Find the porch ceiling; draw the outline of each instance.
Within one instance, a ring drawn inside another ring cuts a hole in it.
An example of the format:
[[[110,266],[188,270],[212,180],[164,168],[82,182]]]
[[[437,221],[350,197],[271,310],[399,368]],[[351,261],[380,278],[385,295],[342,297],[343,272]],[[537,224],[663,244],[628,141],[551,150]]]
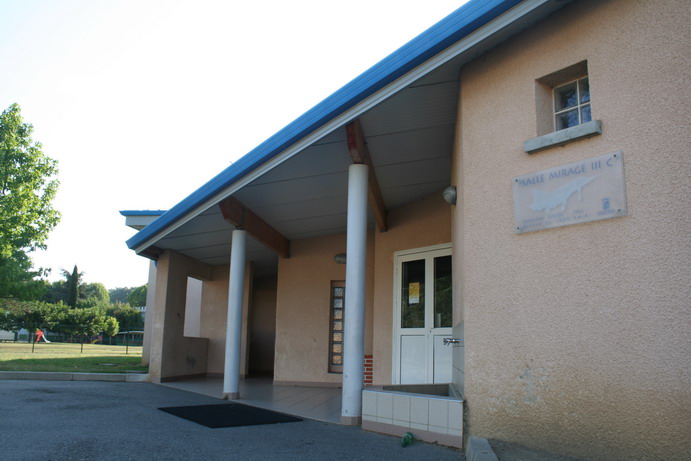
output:
[[[360,118],[387,210],[394,208],[431,193],[437,192],[450,184],[451,157],[458,89],[457,78],[438,72],[440,78],[412,85],[365,113]],[[347,143],[345,126],[342,126],[256,179],[232,195],[239,200],[286,237],[291,240],[346,232],[348,166],[352,164]],[[220,265],[229,263],[232,226],[224,220],[218,205],[214,205],[155,243],[158,248],[174,250],[210,265]],[[247,258],[254,263],[255,274],[270,273],[276,267],[277,255],[250,237],[247,249]],[[374,220],[370,210],[369,223],[374,226]]]
[[[356,117],[360,120],[368,148],[378,179],[386,209],[390,210],[428,194],[438,192],[451,183],[451,163],[458,96],[458,76],[463,65],[567,4],[571,0],[476,0],[467,4],[338,91],[258,147],[219,175],[127,242],[129,247],[142,254],[150,246],[174,250],[211,265],[225,264],[229,261],[232,226],[223,220],[218,203],[231,194],[289,240],[346,232],[347,170],[352,161],[348,150],[345,125]],[[254,262],[255,272],[259,274],[275,271],[277,255],[250,237],[247,246],[247,259]],[[402,69],[414,62],[418,64],[403,73]],[[420,59],[433,48],[436,54]],[[375,225],[370,211],[369,223]]]

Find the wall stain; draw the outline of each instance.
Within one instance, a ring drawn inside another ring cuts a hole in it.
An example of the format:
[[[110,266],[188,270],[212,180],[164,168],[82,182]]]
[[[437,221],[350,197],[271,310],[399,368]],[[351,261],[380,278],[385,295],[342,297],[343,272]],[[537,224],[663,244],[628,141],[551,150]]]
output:
[[[523,400],[527,405],[534,405],[540,401],[540,396],[536,388],[547,380],[546,371],[544,368],[531,369],[530,367],[526,367],[518,378],[520,380],[525,384],[525,394]]]

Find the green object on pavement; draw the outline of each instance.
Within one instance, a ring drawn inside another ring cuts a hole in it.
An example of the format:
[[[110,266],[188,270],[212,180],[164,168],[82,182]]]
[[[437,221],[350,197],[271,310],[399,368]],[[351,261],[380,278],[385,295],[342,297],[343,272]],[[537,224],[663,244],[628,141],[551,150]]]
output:
[[[406,432],[402,438],[402,446],[405,447],[412,444],[414,439],[414,437],[412,433],[410,432]]]

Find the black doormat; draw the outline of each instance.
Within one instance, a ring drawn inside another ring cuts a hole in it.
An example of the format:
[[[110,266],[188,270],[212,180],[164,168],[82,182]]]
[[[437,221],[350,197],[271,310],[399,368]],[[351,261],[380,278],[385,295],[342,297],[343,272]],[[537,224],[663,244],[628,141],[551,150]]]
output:
[[[211,428],[216,428],[246,426],[302,421],[302,419],[288,415],[264,409],[237,403],[173,407],[163,407],[158,409],[163,411],[205,426]]]

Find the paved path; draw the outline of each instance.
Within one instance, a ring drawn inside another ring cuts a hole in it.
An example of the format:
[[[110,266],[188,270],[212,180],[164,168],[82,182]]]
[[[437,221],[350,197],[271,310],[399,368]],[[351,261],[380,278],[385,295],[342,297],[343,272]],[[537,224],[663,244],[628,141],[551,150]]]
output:
[[[0,457],[4,460],[78,461],[83,460],[287,460],[372,460],[383,461],[462,460],[459,450],[417,442],[406,448],[401,448],[400,439],[366,432],[357,427],[347,427],[309,420],[302,422],[233,428],[210,429],[160,411],[157,407],[219,403],[218,399],[146,383],[124,383],[64,381],[0,380]]]

